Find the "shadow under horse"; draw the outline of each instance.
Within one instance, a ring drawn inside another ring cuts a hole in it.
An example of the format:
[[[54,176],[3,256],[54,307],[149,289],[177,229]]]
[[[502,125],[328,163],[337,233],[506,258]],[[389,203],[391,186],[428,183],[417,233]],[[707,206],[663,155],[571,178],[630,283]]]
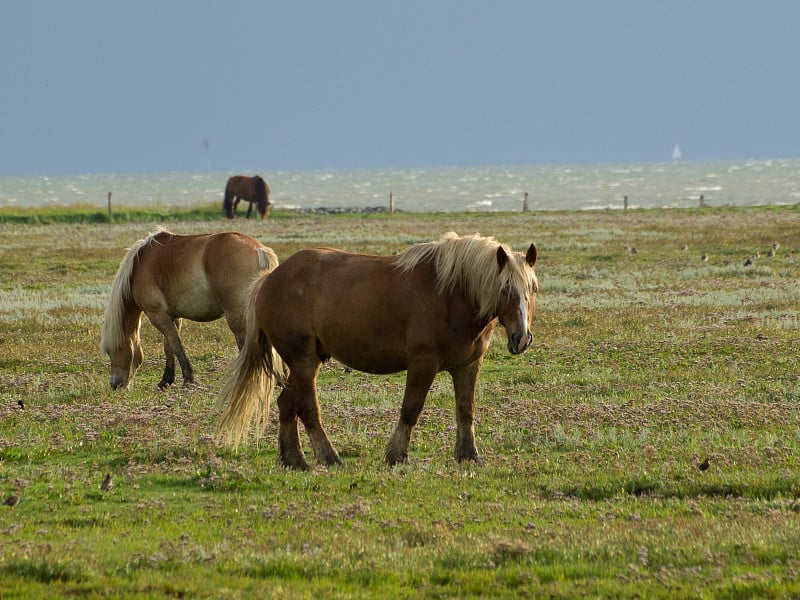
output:
[[[260,216],[265,221],[269,218],[271,203],[269,198],[270,194],[270,187],[262,177],[257,175],[252,177],[241,175],[237,175],[229,178],[226,185],[223,203],[223,209],[226,216],[230,219],[234,219],[239,200],[244,200],[249,203],[246,218],[250,217],[254,203]]]

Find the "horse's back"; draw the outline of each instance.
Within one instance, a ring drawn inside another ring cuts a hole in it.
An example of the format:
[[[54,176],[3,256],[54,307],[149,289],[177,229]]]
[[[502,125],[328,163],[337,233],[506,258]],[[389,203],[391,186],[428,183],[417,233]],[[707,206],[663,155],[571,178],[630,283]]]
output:
[[[267,283],[268,293],[282,300],[293,299],[307,311],[336,310],[359,299],[376,303],[385,302],[386,298],[395,293],[398,282],[398,272],[394,269],[392,257],[359,255],[328,248],[305,249],[293,255],[281,264],[271,275]]]
[[[330,356],[358,370],[376,373],[390,373],[408,368],[409,356],[418,353],[437,353],[450,325],[448,314],[455,306],[451,298],[445,299],[436,291],[433,267],[430,263],[423,263],[408,273],[396,268],[395,257],[351,254],[331,249],[313,249],[299,252],[285,261],[265,279],[259,292],[257,309],[261,325],[285,359],[298,358],[314,353],[322,360]]]
[[[204,268],[208,277],[218,294],[223,295],[231,294],[243,289],[247,291],[251,282],[261,270],[277,267],[278,259],[274,252],[268,247],[252,237],[236,232],[228,232],[214,235],[207,241],[204,256]]]
[[[231,191],[235,190],[240,187],[243,182],[249,179],[249,177],[242,175],[235,175],[228,178],[226,185],[226,191]]]
[[[197,321],[207,321],[216,319],[230,311],[242,312],[245,301],[245,296],[250,284],[261,269],[258,250],[265,246],[253,238],[236,232],[214,234],[178,235],[162,232],[153,237],[153,241],[142,250],[134,279],[136,300],[147,311],[166,311],[175,316]]]

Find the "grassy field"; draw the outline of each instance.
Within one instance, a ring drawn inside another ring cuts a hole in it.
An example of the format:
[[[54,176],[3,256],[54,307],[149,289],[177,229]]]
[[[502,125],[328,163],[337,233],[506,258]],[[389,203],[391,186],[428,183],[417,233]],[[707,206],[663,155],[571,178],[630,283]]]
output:
[[[16,506],[0,505],[0,597],[398,598],[495,597],[779,598],[800,596],[800,208],[799,207],[507,214],[412,214],[315,216],[278,212],[267,224],[180,213],[120,212],[112,224],[92,210],[0,212],[0,500],[17,494]],[[324,245],[364,252],[388,254],[451,231],[492,235],[520,250],[537,242],[540,285],[532,349],[515,358],[495,339],[481,373],[476,428],[481,465],[455,463],[452,386],[445,376],[437,378],[413,438],[409,463],[389,470],[381,456],[397,418],[404,376],[369,376],[327,363],[320,378],[320,398],[329,435],[346,463],[341,468],[289,473],[276,466],[275,422],[261,442],[232,451],[215,444],[215,400],[222,374],[235,355],[234,339],[222,322],[184,325],[184,340],[199,383],[156,391],[163,366],[162,342],[148,322],[143,328],[145,362],[127,392],[111,393],[107,360],[99,356],[99,330],[112,279],[126,248],[161,224],[177,233],[238,229],[269,244],[282,260],[301,248]],[[99,490],[106,473],[114,478],[111,491]],[[780,243],[776,256],[767,256],[773,242]]]

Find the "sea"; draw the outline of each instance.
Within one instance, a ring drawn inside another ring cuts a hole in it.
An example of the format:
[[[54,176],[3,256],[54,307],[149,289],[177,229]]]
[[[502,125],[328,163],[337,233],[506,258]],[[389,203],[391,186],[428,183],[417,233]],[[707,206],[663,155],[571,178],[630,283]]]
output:
[[[262,174],[272,189],[271,199],[276,209],[326,210],[347,209],[389,209],[411,212],[501,211],[536,210],[581,210],[639,208],[686,208],[699,206],[800,204],[800,159],[695,161],[675,160],[669,162],[639,163],[467,167],[280,170],[251,170],[245,174]],[[221,201],[225,184],[233,172],[211,171],[144,174],[96,174],[57,176],[0,177],[0,207],[24,207],[80,205],[107,208],[110,193],[113,206],[175,207],[190,208]]]

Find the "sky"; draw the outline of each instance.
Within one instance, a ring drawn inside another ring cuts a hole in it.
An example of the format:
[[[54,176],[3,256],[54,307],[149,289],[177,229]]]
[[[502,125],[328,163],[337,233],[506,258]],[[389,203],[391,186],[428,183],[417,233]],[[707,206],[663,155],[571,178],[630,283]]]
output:
[[[674,144],[680,144],[685,161],[800,157],[800,3],[795,0],[584,0],[404,0],[398,3],[378,0],[81,1],[4,0],[0,13],[0,176],[316,169],[639,162],[670,161]]]

